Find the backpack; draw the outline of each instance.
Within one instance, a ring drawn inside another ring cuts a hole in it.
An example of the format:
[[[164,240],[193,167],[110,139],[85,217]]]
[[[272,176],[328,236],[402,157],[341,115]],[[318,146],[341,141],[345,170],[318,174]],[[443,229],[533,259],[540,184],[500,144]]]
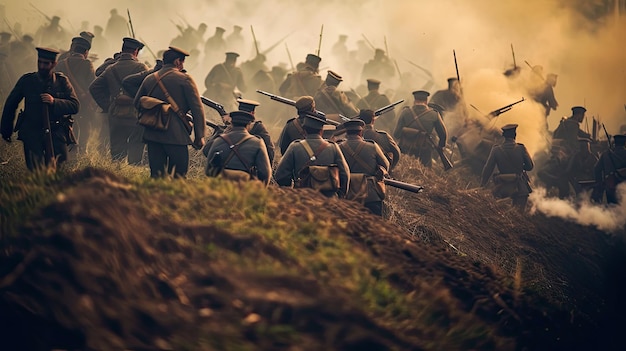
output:
[[[221,151],[214,154],[208,162],[205,170],[205,174],[210,177],[217,177],[219,176],[234,181],[247,181],[256,178],[253,171],[241,157],[238,152],[238,148],[246,141],[255,137],[252,135],[246,136],[233,145],[227,135],[221,134],[223,135],[217,136],[221,138],[229,145],[231,151],[225,160],[222,161]],[[235,155],[244,165],[249,171],[227,169],[225,168]]]
[[[137,111],[134,105],[134,98],[124,93],[122,85],[122,80],[114,67],[112,67],[111,70],[114,76],[120,87],[116,95],[111,98],[111,103],[109,107],[109,112],[112,117],[124,119],[137,119]]]
[[[298,178],[295,183],[295,188],[309,188],[324,192],[336,192],[340,189],[339,170],[338,166],[336,164],[324,165],[311,165],[311,163],[315,161],[317,157],[330,143],[323,143],[314,153],[306,139],[300,142],[309,156],[309,161],[302,167],[298,173]]]

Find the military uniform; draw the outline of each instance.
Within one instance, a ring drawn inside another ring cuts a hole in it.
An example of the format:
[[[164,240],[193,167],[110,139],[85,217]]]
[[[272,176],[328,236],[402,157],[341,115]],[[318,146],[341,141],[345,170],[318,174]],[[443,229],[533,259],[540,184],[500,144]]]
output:
[[[578,138],[590,138],[590,134],[585,132],[580,129],[580,124],[586,110],[584,107],[576,106],[572,108],[573,115],[567,119],[563,119],[553,133],[553,139],[562,139],[566,150],[567,156],[570,157],[578,150]]]
[[[373,140],[365,140],[357,134],[349,134],[344,141],[340,142],[339,146],[349,167],[351,175],[351,179],[356,179],[355,174],[362,174],[367,177],[383,177],[379,168],[383,168],[385,172],[389,170],[389,162],[378,145]],[[384,199],[384,189],[379,189],[382,190],[380,194],[376,194],[376,189],[367,189],[366,194],[363,199],[364,205],[373,213],[382,216],[382,202]],[[355,121],[349,121],[343,124],[347,130],[362,130],[366,123],[359,119]],[[370,188],[374,186],[374,182],[364,185]],[[382,179],[377,180],[382,181]]]
[[[413,106],[403,108],[401,112],[393,135],[396,140],[399,140],[402,153],[411,154],[416,157],[418,157],[422,164],[428,167],[432,166],[432,145],[427,139],[431,134],[434,128],[439,138],[438,147],[443,148],[447,140],[447,131],[441,116],[435,110],[431,109],[426,105],[421,103]],[[419,131],[426,134],[418,144],[414,144],[413,136],[407,135],[405,128]],[[429,93],[422,91],[415,91],[412,95],[423,97],[424,103]]]
[[[281,132],[278,142],[279,147],[282,155],[284,154],[291,143],[295,140],[304,139],[306,136],[306,134],[302,127],[305,119],[305,115],[304,114],[297,117],[291,119],[287,121]]]
[[[329,117],[332,115],[341,114],[345,116],[355,116],[359,112],[343,91],[338,90],[338,84],[342,81],[342,77],[331,71],[329,71],[325,82],[318,90],[314,97],[316,105],[316,109],[325,113]],[[337,123],[342,121],[340,119],[336,118]]]
[[[610,149],[603,152],[600,157],[594,168],[594,177],[597,184],[603,185],[606,195],[607,203],[614,204],[618,204],[617,191],[617,186],[626,181],[626,174],[616,174],[618,170],[622,169],[622,173],[626,173],[626,150],[625,145],[626,139],[626,135],[614,135],[615,145],[615,150]],[[593,197],[596,202],[600,202],[602,194],[598,191],[594,191]]]
[[[389,98],[385,95],[380,93],[378,89],[381,83],[380,81],[373,79],[368,79],[367,81],[369,90],[368,94],[359,100],[356,105],[356,109],[362,110],[366,109],[375,110],[388,105],[391,103]],[[383,120],[378,122],[377,126],[390,132],[392,131],[396,124],[396,115],[394,110],[385,113]]]
[[[376,49],[374,58],[369,60],[368,62],[364,64],[361,77],[364,79],[370,77],[375,78],[381,80],[389,79],[395,75],[395,70],[393,65],[389,59],[386,55],[385,51],[381,49]]]
[[[598,160],[596,154],[592,153],[589,147],[591,140],[582,137],[579,141],[580,148],[578,152],[571,157],[565,170],[568,180],[573,186],[577,194],[579,194],[583,191],[591,187],[590,181],[594,180],[594,168]]]
[[[244,141],[238,146],[237,153],[229,159],[227,164],[224,165],[224,169],[233,170],[238,170],[246,172],[251,172],[263,183],[268,184],[271,176],[271,164],[266,149],[266,145],[260,137],[256,136],[252,137]],[[223,134],[215,139],[208,151],[208,159],[211,159],[215,154],[219,152],[224,162],[229,158],[229,153],[233,152],[231,146],[227,140],[234,145],[251,135],[244,126],[235,126],[228,132]],[[242,112],[237,110],[235,113]]]
[[[129,75],[149,70],[146,65],[138,61],[136,57],[130,52],[122,52],[117,61],[106,68],[104,72],[91,83],[89,90],[93,98],[99,106],[105,113],[109,113],[109,125],[110,147],[111,157],[115,160],[124,159],[127,155],[129,164],[138,164],[142,161],[144,146],[141,139],[142,128],[138,126],[136,116],[129,116],[125,118],[113,117],[109,110],[114,98],[118,95],[122,86],[122,80]],[[129,44],[136,48],[142,48],[143,44],[131,38],[124,38],[124,42]]]
[[[216,65],[209,72],[204,81],[206,89],[204,95],[214,100],[222,103],[227,111],[235,109],[235,101],[234,92],[236,88],[242,92],[246,92],[247,88],[241,69],[235,66],[235,61],[231,64],[227,63],[231,60],[235,60],[239,55],[235,53],[226,53],[227,61]]]
[[[384,131],[376,130],[373,125],[370,124],[365,126],[363,134],[363,138],[367,140],[371,140],[375,142],[380,147],[390,164],[389,171],[392,171],[399,161],[401,153],[400,148],[392,137],[388,133]]]
[[[163,90],[157,84],[157,73],[162,83],[167,90],[171,98],[176,104],[181,114],[186,114],[189,110],[193,118],[192,123],[193,127],[194,141],[190,137],[191,132],[187,128],[181,116],[171,115],[168,129],[164,131],[144,128],[143,135],[143,140],[147,145],[151,177],[163,177],[167,166],[167,173],[171,174],[173,170],[176,176],[183,177],[187,174],[189,163],[188,144],[200,144],[205,132],[205,115],[196,84],[190,76],[182,72],[173,63],[166,63],[159,71],[147,76],[142,83],[134,99],[135,106],[139,108],[141,96],[150,96],[164,101],[168,101]],[[182,59],[189,54],[179,49],[171,47],[169,51],[179,52]]]
[[[318,74],[319,64],[322,61],[320,57],[312,54],[308,54],[304,63],[298,71],[291,74],[283,81],[279,88],[280,95],[290,99],[296,99],[302,96],[314,96],[322,84],[321,76]]]
[[[84,153],[86,149],[91,132],[93,120],[95,118],[96,104],[89,92],[89,86],[95,79],[94,69],[92,63],[81,53],[71,52],[65,59],[60,61],[57,65],[56,70],[65,74],[69,79],[79,99],[81,108],[76,120],[79,132],[78,137],[79,151]],[[78,45],[87,50],[91,47],[90,43],[82,38],[78,37],[73,39],[73,45]]]
[[[523,144],[515,142],[515,134],[516,124],[509,124],[502,128],[505,140],[502,144],[493,146],[482,172],[481,181],[481,185],[485,186],[489,180],[496,166],[499,171],[499,175],[512,176],[501,181],[510,183],[513,190],[509,196],[512,198],[514,205],[524,209],[526,205],[528,196],[531,191],[525,172],[533,170],[534,164],[527,150]],[[506,133],[513,133],[511,135]]]
[[[67,137],[67,121],[65,116],[78,113],[80,104],[75,92],[68,78],[61,73],[52,72],[49,77],[43,78],[36,72],[24,74],[18,81],[6,99],[0,124],[0,131],[4,140],[10,140],[14,129],[18,130],[18,137],[23,143],[25,158],[28,169],[32,170],[43,164],[45,147],[44,142],[45,135],[42,114],[43,104],[41,94],[48,93],[55,99],[48,108],[54,152],[58,163],[64,162],[67,158],[67,145],[70,141]],[[59,51],[41,48],[37,48],[40,57],[54,61]],[[19,104],[24,99],[24,110],[15,127],[14,128],[15,114]]]
[[[314,160],[311,160],[309,154],[303,144],[303,140],[296,141],[290,144],[280,161],[276,169],[274,177],[277,183],[281,186],[291,186],[293,181],[297,181],[300,171],[306,166],[312,166],[337,165],[339,173],[339,188],[337,193],[331,192],[321,192],[328,197],[338,195],[342,198],[347,193],[350,177],[350,170],[341,151],[337,145],[329,141],[324,139],[318,134],[308,134],[304,140],[314,152],[321,149],[323,150],[317,154]],[[319,122],[321,120],[307,116],[305,122],[305,127],[310,120],[317,121],[322,124],[316,126],[321,130],[325,121]]]

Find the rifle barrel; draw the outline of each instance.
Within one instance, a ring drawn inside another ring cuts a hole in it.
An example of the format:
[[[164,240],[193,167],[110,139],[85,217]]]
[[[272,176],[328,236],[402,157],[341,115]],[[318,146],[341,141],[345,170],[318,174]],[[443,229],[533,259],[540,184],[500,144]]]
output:
[[[415,193],[419,193],[423,191],[425,187],[408,183],[389,178],[384,178],[383,182],[387,185]]]

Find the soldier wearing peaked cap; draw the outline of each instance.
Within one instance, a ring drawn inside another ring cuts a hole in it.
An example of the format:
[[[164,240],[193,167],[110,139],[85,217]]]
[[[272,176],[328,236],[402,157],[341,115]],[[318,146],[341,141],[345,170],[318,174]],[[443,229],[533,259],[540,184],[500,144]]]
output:
[[[303,139],[306,137],[306,133],[303,127],[307,112],[315,112],[315,100],[310,96],[304,96],[295,101],[295,105],[298,116],[287,121],[281,132],[278,143],[282,155],[284,155],[290,144],[295,140]]]
[[[380,49],[375,49],[374,57],[364,64],[361,77],[363,81],[364,80],[369,77],[381,80],[387,80],[395,76],[395,70],[393,65],[391,61],[384,50]]]
[[[341,121],[337,114],[341,114],[345,116],[353,116],[358,114],[358,110],[349,99],[344,92],[338,90],[338,86],[344,79],[338,74],[329,70],[325,81],[319,88],[314,97],[317,108],[327,114],[327,118],[333,119],[338,122],[342,122]]]
[[[350,187],[346,198],[361,203],[373,213],[382,217],[382,204],[386,193],[383,178],[389,169],[389,162],[376,142],[369,140],[364,140],[363,133],[365,122],[361,119],[356,118],[343,123],[347,135],[345,140],[340,142],[339,146],[350,169]]]
[[[388,105],[391,103],[389,98],[384,94],[380,94],[379,89],[381,84],[380,80],[369,78],[367,81],[368,94],[359,100],[356,104],[356,108],[360,110],[368,109],[371,110],[375,110]],[[385,114],[383,119],[379,122],[378,127],[391,133],[396,124],[396,112],[392,110]]]
[[[259,137],[264,141],[269,159],[271,164],[273,161],[275,153],[275,148],[268,131],[262,121],[258,120],[254,120],[248,129],[250,134]],[[233,127],[230,115],[226,115],[221,118],[227,127],[222,131],[216,130],[203,149],[203,153],[208,157],[208,152],[211,147],[213,142],[223,133],[229,133]],[[255,109],[261,104],[256,101],[245,99],[237,99],[239,111],[247,112],[256,118],[256,114]]]
[[[271,174],[271,163],[267,153],[267,149],[263,139],[250,133],[251,126],[255,119],[254,115],[246,111],[234,111],[229,114],[231,121],[231,125],[228,131],[219,135],[211,144],[210,148],[207,153],[208,158],[206,175],[211,176],[219,175],[228,179],[245,181],[252,179],[257,179],[268,185]]]
[[[238,54],[234,52],[226,52],[225,62],[214,65],[206,77],[204,83],[207,90],[202,94],[214,100],[221,102],[226,110],[234,110],[236,107],[236,91],[247,92],[247,86],[242,72],[240,68],[236,66]]]
[[[175,47],[171,47],[163,53],[163,67],[158,71],[147,76],[143,81],[134,99],[134,106],[140,109],[142,96],[149,96],[160,100],[169,102],[175,113],[170,114],[170,123],[166,131],[140,127],[143,129],[143,140],[147,145],[150,174],[152,178],[164,177],[170,174],[182,178],[186,176],[189,166],[189,144],[199,151],[204,145],[205,119],[204,111],[196,84],[190,76],[183,72],[185,59],[190,54],[183,50]],[[186,117],[189,112],[192,118]]]
[[[44,165],[45,155],[45,147],[44,143],[46,132],[44,128],[43,111],[47,109],[50,122],[54,156],[59,164],[67,160],[67,145],[72,143],[67,132],[69,127],[69,115],[76,114],[79,110],[79,101],[71,84],[67,77],[60,73],[54,72],[58,50],[38,47],[37,72],[28,73],[21,76],[9,94],[5,102],[0,125],[0,129],[3,139],[10,142],[14,131],[18,131],[18,137],[23,143],[26,166],[30,171]],[[15,123],[17,107],[24,99],[24,110]]]
[[[103,123],[108,126],[110,150],[112,160],[123,160],[127,158],[129,164],[137,165],[141,163],[144,150],[144,145],[141,140],[142,128],[137,125],[137,112],[133,104],[133,97],[123,90],[122,82],[127,76],[137,73],[147,71],[148,67],[143,63],[139,62],[137,58],[139,52],[145,45],[134,38],[123,38],[122,50],[117,59],[107,66],[105,70],[90,84],[89,90],[93,98],[104,113],[108,114],[107,122]]]
[[[68,55],[57,64],[56,70],[65,74],[69,79],[74,88],[80,102],[81,109],[79,114],[75,117],[78,133],[78,152],[82,154],[86,153],[91,133],[97,106],[89,91],[89,85],[96,79],[93,64],[87,58],[92,44],[84,38],[79,36],[72,39],[72,43]]]
[[[563,140],[566,148],[567,158],[571,157],[578,149],[578,138],[590,138],[590,134],[587,133],[580,129],[580,125],[585,117],[586,108],[579,106],[575,106],[571,108],[573,114],[568,118],[562,119],[558,127],[554,130],[553,135],[554,140],[558,139]]]
[[[360,111],[358,118],[364,121],[365,124],[363,134],[363,138],[367,140],[373,140],[379,145],[388,160],[390,164],[388,171],[391,172],[399,161],[401,153],[400,149],[393,137],[387,132],[375,129],[374,123],[376,118],[373,111],[369,109],[364,109]]]
[[[322,59],[322,58],[316,55],[308,54],[306,57],[305,61],[296,72],[289,74],[279,87],[279,91],[282,96],[292,99],[296,99],[302,96],[314,96],[322,84],[322,80],[319,74],[319,65]]]
[[[204,46],[204,65],[208,67],[212,66],[218,61],[220,56],[227,48],[227,44],[224,38],[225,29],[221,27],[216,27],[214,34],[205,41]]]
[[[493,179],[495,186],[493,193],[496,198],[504,198],[511,197],[513,205],[517,207],[520,211],[524,211],[526,207],[528,197],[531,191],[526,171],[532,171],[534,164],[527,150],[524,145],[515,141],[516,135],[517,124],[509,124],[502,127],[502,134],[505,140],[502,144],[493,146],[482,172],[481,182],[481,186],[486,186],[496,166],[499,173],[494,175]]]
[[[320,166],[319,171],[330,173],[330,168],[336,167],[338,174],[338,184],[326,182],[319,188],[320,192],[326,196],[331,197],[336,196],[343,197],[347,194],[350,177],[350,170],[340,149],[336,144],[328,140],[322,138],[323,126],[327,123],[325,118],[306,115],[302,127],[305,132],[306,136],[303,140],[297,140],[291,143],[283,155],[276,169],[274,177],[278,185],[283,186],[290,186],[294,185],[298,187],[307,186],[315,187],[303,181],[311,171],[311,167]],[[325,179],[331,180],[333,176],[329,176]]]
[[[434,129],[437,133],[439,140],[437,147],[441,148],[445,147],[447,139],[447,129],[439,113],[432,109],[427,105],[429,92],[420,90],[413,92],[414,102],[413,106],[403,108],[400,114],[393,136],[399,143],[402,153],[409,154],[419,158],[420,162],[427,167],[432,166],[432,145],[429,140]]]
[[[569,160],[564,172],[567,178],[567,182],[571,184],[577,195],[581,195],[582,192],[589,189],[593,186],[594,172],[594,166],[598,160],[598,156],[592,152],[590,147],[591,139],[587,138],[578,138],[579,149]]]
[[[608,204],[615,204],[619,203],[617,193],[617,186],[622,183],[626,182],[626,135],[614,135],[614,150],[609,149],[603,152],[600,157],[594,168],[594,177],[596,181],[596,187],[592,194],[592,199],[596,202],[602,202],[603,190],[606,194],[606,199]],[[620,201],[626,201],[624,198]]]

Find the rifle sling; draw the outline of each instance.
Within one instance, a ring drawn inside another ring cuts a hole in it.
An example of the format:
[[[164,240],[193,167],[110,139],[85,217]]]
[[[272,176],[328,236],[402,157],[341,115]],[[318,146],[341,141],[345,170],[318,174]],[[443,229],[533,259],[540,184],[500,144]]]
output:
[[[309,156],[309,159],[298,172],[299,174],[302,170],[311,165],[311,163],[315,161],[317,157],[326,147],[330,145],[330,143],[323,141],[323,143],[319,146],[315,152],[312,149],[306,140],[307,139],[303,139],[300,143],[303,147]]]
[[[237,156],[240,162],[246,167],[246,170],[249,174],[251,169],[248,164],[241,156],[238,151],[238,148],[246,141],[254,137],[253,135],[249,135],[244,137],[240,140],[237,143],[233,144],[229,137],[225,134],[222,134],[217,137],[220,137],[228,144],[231,151],[223,164],[222,169],[224,169],[228,164],[233,157],[233,156]]]
[[[361,158],[360,159],[359,155],[361,151],[364,147],[365,146],[365,142],[358,145],[357,149],[353,151],[350,147],[347,143],[347,142],[343,144],[343,145],[350,156],[365,169],[368,169],[372,167]]]

